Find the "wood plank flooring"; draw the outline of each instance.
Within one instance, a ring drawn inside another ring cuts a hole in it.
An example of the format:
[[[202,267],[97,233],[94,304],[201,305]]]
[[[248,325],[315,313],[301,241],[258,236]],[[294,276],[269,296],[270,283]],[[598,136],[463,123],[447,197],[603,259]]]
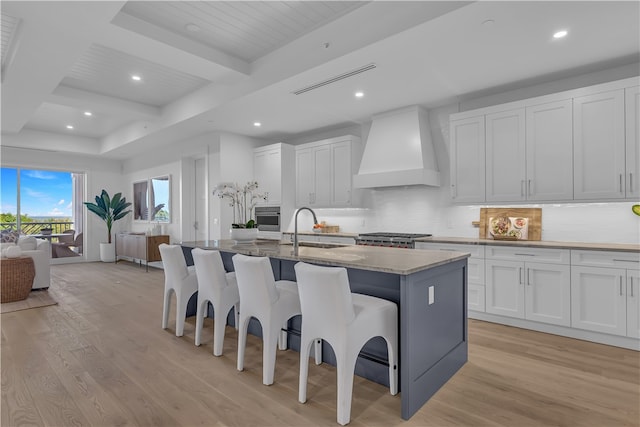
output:
[[[163,271],[151,268],[148,273],[137,265],[121,261],[117,264],[87,263],[52,266],[52,286],[49,291],[59,305],[1,314],[1,426],[332,426],[336,425],[336,392],[335,369],[329,365],[310,366],[307,404],[297,403],[298,352],[278,351],[274,385],[261,385],[261,340],[249,336],[244,372],[236,371],[236,330],[227,327],[223,357],[212,356],[212,319],[206,319],[202,346],[194,347],[194,319],[188,320],[183,338],[174,336],[174,301],[169,330],[161,330]],[[640,426],[640,356],[638,352],[473,320],[469,322],[469,362],[408,422],[400,418],[400,399],[378,384],[355,377],[351,426]]]

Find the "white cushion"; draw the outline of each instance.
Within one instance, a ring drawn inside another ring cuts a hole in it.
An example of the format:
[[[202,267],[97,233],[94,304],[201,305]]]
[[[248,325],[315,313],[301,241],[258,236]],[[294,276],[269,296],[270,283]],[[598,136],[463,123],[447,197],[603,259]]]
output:
[[[36,238],[32,236],[20,236],[18,240],[18,245],[23,251],[30,250],[36,250],[37,244]]]
[[[7,248],[11,246],[15,246],[15,243],[9,242],[3,242],[1,243],[0,244],[0,252],[6,250]]]

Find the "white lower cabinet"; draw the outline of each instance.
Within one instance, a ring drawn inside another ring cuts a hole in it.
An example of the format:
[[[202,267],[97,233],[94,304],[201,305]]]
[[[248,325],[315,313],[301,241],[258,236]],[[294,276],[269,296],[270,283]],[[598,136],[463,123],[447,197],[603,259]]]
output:
[[[640,300],[639,296],[640,274],[638,267],[638,255],[630,253],[621,253],[598,251],[575,251],[572,255],[572,327],[593,331],[636,338],[640,338]]]
[[[447,251],[466,252],[472,254],[468,259],[467,271],[468,277],[468,301],[467,306],[469,310],[481,312],[485,312],[485,263],[484,259],[485,253],[485,247],[478,245],[452,244],[440,243],[416,242],[415,248],[419,249],[440,250]]]
[[[554,250],[548,254],[539,249],[508,248],[502,247],[496,248],[488,247],[485,265],[486,271],[486,312],[493,314],[564,326],[570,326],[571,322],[570,280],[569,251],[562,251]],[[536,256],[546,261],[555,260],[557,264],[549,262],[522,261],[522,259],[536,259]]]

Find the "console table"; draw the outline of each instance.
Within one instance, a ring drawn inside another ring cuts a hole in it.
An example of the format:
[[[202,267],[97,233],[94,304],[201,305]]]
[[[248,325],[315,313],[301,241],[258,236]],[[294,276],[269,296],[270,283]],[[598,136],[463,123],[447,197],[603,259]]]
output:
[[[148,271],[148,262],[161,261],[160,253],[158,248],[160,244],[164,243],[169,244],[170,240],[170,235],[150,235],[130,233],[118,233],[116,236],[116,262],[122,257],[132,258],[134,261],[139,260],[141,266],[144,260],[146,267],[146,271]]]

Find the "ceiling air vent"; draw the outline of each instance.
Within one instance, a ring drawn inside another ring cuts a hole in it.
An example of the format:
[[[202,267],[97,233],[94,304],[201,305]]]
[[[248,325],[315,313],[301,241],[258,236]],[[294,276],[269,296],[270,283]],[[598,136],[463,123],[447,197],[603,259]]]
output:
[[[308,86],[294,91],[291,93],[298,95],[324,86],[341,80],[376,68],[376,64],[372,63],[367,65],[366,65],[350,71],[344,73],[314,84]]]

